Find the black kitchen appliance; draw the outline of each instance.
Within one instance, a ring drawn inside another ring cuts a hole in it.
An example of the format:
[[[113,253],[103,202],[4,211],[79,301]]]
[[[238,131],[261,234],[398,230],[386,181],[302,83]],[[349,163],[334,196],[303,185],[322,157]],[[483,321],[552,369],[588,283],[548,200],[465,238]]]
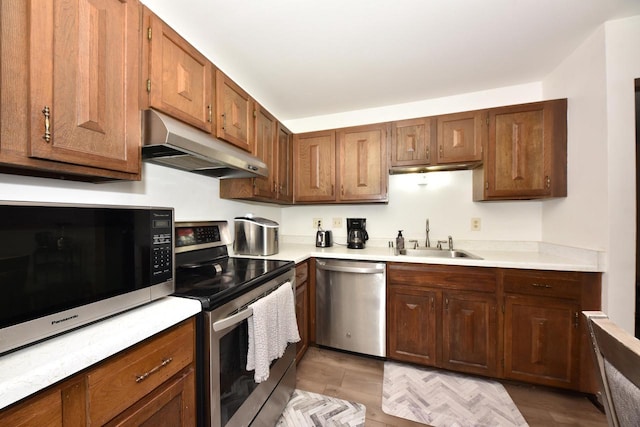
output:
[[[255,383],[253,371],[246,371],[248,340],[248,325],[246,319],[252,315],[250,304],[282,285],[288,285],[295,289],[295,267],[293,262],[260,258],[228,257],[227,244],[231,243],[227,221],[210,221],[206,222],[180,222],[175,225],[176,257],[176,296],[198,299],[201,303],[204,311],[198,316],[197,329],[198,397],[198,426],[225,427],[255,425],[274,425],[288,401],[295,386],[295,344],[289,344],[282,357],[272,362],[268,381]]]
[[[164,208],[6,201],[0,203],[0,235],[3,241],[0,250],[0,353],[7,352],[133,308],[170,294],[174,291],[173,208]]]
[[[368,234],[366,230],[366,218],[347,218],[347,247],[353,249],[363,249],[367,240],[369,239]]]

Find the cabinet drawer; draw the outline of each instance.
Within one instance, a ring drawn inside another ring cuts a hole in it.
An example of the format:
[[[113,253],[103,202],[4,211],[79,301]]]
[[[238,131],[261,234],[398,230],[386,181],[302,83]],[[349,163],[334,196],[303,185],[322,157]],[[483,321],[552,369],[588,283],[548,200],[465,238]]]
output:
[[[136,346],[115,358],[102,364],[88,374],[89,412],[90,420],[92,425],[101,425],[108,421],[139,400],[188,365],[194,361],[194,322],[192,318],[191,320],[152,339]]]
[[[400,284],[417,286],[438,287],[451,290],[468,290],[484,292],[496,292],[496,270],[492,268],[482,267],[469,267],[438,265],[399,263],[387,263],[387,280],[391,285]]]
[[[299,286],[308,280],[308,262],[305,261],[305,262],[298,264],[295,269],[296,269],[295,276],[296,274],[296,285]]]
[[[513,272],[505,271],[503,275],[504,292],[513,293],[542,296],[548,296],[572,299],[579,299],[581,294],[581,285],[582,281],[577,276],[572,273],[552,272]]]

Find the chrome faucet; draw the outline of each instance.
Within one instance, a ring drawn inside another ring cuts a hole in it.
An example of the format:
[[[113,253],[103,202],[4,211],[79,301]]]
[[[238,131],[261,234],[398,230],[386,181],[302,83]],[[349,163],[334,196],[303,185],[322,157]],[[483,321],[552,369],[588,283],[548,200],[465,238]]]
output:
[[[430,229],[429,223],[429,219],[427,217],[426,222],[426,238],[425,245],[427,248],[431,247],[429,235]]]
[[[449,251],[453,251],[453,241],[452,236],[448,236],[448,240],[438,240],[437,243],[437,249],[441,250],[443,249],[442,246],[443,243],[448,243],[448,249]]]

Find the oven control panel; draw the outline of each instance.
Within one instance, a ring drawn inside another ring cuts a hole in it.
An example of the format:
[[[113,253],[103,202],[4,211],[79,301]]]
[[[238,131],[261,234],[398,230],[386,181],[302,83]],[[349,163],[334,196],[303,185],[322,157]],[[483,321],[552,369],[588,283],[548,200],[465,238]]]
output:
[[[175,237],[176,253],[188,248],[189,250],[201,248],[220,246],[230,243],[226,221],[211,221],[207,222],[191,222],[187,223],[177,222],[175,228]]]

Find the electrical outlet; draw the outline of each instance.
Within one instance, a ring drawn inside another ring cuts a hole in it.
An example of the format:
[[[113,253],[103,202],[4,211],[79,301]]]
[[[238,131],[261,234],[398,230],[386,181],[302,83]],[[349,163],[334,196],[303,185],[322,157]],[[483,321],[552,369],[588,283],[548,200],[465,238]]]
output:
[[[334,217],[333,220],[333,228],[342,228],[342,218],[336,217]]]
[[[471,231],[480,231],[481,229],[481,219],[479,218],[471,218]]]
[[[318,227],[323,228],[323,223],[322,218],[313,218],[313,221],[312,228],[317,229]]]

